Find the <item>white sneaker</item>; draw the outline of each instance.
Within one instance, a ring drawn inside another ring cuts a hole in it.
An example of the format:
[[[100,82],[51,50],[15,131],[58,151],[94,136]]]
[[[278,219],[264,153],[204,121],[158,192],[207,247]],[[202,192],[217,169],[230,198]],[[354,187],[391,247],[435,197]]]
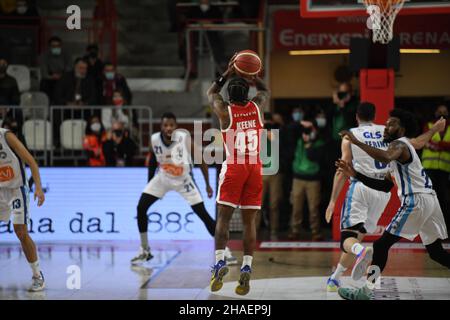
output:
[[[38,277],[33,276],[32,279],[32,284],[29,288],[28,291],[32,292],[36,292],[43,291],[45,287],[45,282],[44,277],[42,271],[40,272],[40,276]]]
[[[134,265],[138,265],[146,262],[152,259],[153,257],[149,249],[145,249],[141,247],[139,252],[135,257],[131,259],[131,264]]]
[[[238,262],[237,258],[232,255],[232,253],[228,247],[226,247],[225,250],[225,261],[227,264],[228,265],[234,265],[238,264]]]

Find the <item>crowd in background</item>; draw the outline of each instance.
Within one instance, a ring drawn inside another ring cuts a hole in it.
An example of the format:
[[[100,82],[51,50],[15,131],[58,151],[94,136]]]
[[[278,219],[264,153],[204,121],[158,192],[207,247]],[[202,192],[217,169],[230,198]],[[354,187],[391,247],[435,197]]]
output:
[[[259,224],[267,227],[271,240],[277,240],[287,230],[286,238],[292,240],[304,239],[323,240],[324,214],[331,191],[334,171],[334,161],[340,157],[341,139],[338,132],[356,126],[356,109],[359,99],[349,82],[342,82],[332,94],[328,105],[321,107],[306,105],[295,107],[288,113],[282,109],[266,115],[266,129],[279,129],[280,161],[278,174],[263,176],[264,196],[265,200]],[[88,44],[85,51],[73,62],[61,38],[54,36],[48,40],[47,48],[38,59],[41,76],[40,90],[48,96],[50,105],[69,106],[68,111],[79,106],[116,106],[74,116],[83,119],[87,122],[83,144],[88,166],[133,166],[138,147],[129,128],[136,124],[137,116],[121,107],[131,105],[133,96],[124,76],[118,73],[114,64],[99,57],[99,47],[95,44]],[[435,135],[422,152],[423,165],[431,179],[435,188],[449,228],[450,129],[447,124],[446,132]],[[184,19],[177,18],[174,9],[177,1],[168,1],[172,32],[182,30],[190,19],[198,19],[207,22],[221,23],[222,19],[253,18],[258,10],[259,1],[241,1],[241,5],[228,8],[215,7],[207,0],[202,0],[184,13]],[[21,110],[7,108],[20,105],[20,94],[18,84],[15,78],[7,74],[9,56],[2,55],[0,42],[0,112],[3,127],[11,130],[25,143],[21,130],[24,120]],[[33,1],[19,1],[0,1],[0,16],[17,17],[39,17]],[[209,31],[205,34],[213,49],[213,55],[220,68],[225,62],[223,40],[219,32]],[[53,122],[54,143],[58,146],[60,119],[67,113],[62,109]],[[434,118],[448,117],[448,103],[436,106]],[[429,130],[434,120],[424,124],[423,131]],[[180,56],[184,58],[185,48],[180,48]],[[309,226],[310,232],[305,232],[305,226]]]
[[[356,117],[356,110],[359,100],[350,83],[345,82],[340,84],[329,99],[331,103],[323,107],[302,106],[293,108],[291,113],[286,113],[281,109],[265,116],[265,125],[268,130],[278,129],[280,142],[279,159],[279,172],[275,175],[264,176],[263,181],[264,201],[259,224],[267,228],[260,228],[269,232],[268,237],[273,240],[281,238],[288,240],[310,240],[319,241],[325,238],[322,230],[326,223],[324,217],[331,192],[335,170],[334,163],[341,155],[341,139],[339,132],[357,126]],[[450,185],[450,123],[447,119],[447,125],[444,132],[434,135],[432,139],[419,154],[422,158],[423,165],[433,184],[445,216],[447,227],[450,227],[450,215],[448,208]],[[432,119],[424,123],[423,132],[429,130],[435,121],[442,116],[448,119],[448,103],[443,102],[434,107]]]

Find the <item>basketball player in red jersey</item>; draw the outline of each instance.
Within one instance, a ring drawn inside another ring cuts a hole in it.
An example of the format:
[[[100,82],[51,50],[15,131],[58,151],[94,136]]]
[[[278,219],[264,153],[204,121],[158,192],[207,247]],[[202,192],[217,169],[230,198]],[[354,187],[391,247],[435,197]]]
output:
[[[250,279],[253,255],[256,239],[256,226],[255,220],[257,212],[261,209],[262,189],[262,165],[259,157],[260,147],[260,137],[263,127],[263,111],[269,101],[269,91],[263,81],[255,75],[252,79],[257,89],[257,94],[253,99],[248,100],[249,83],[243,78],[235,77],[230,80],[227,87],[229,102],[224,101],[220,93],[228,78],[235,73],[234,66],[235,55],[230,61],[227,71],[213,83],[206,93],[215,113],[219,119],[226,152],[226,159],[222,166],[217,196],[218,214],[215,235],[215,265],[213,266],[210,287],[212,292],[220,290],[223,285],[223,277],[229,272],[225,261],[224,254],[229,235],[229,224],[235,208],[240,207],[242,214],[242,219],[244,227],[244,237],[243,241],[244,253],[239,282],[235,292],[240,295],[246,295],[250,289]]]

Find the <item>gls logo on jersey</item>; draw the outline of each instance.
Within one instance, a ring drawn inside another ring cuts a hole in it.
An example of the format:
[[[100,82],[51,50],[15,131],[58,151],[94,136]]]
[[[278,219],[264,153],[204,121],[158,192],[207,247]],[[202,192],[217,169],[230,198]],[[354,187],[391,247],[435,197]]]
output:
[[[67,7],[66,13],[71,15],[67,18],[66,23],[66,25],[69,30],[80,30],[81,28],[81,10],[79,6],[75,5],[69,5],[71,6]]]
[[[375,134],[371,132],[364,132],[363,135],[366,139],[381,139],[383,135],[382,134],[380,131],[377,131]]]

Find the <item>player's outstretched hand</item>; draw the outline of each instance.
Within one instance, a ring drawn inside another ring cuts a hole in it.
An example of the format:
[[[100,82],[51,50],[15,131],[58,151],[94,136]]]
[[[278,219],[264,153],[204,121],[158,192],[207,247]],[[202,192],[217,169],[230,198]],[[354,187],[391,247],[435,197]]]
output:
[[[339,133],[339,134],[343,140],[344,139],[347,138],[351,143],[355,144],[359,142],[359,141],[351,132],[347,130],[344,130]]]
[[[354,177],[356,176],[356,172],[353,167],[352,164],[345,161],[341,159],[340,159],[335,162],[338,172],[340,172],[346,176],[349,177]]]
[[[445,130],[446,124],[446,119],[443,117],[442,116],[439,120],[434,123],[433,128],[436,132],[443,132]]]
[[[41,207],[45,200],[45,196],[43,191],[42,188],[36,188],[34,192],[34,200],[38,199],[38,206]]]
[[[213,188],[212,190],[211,186],[208,185],[206,189],[208,197],[209,198],[211,198],[213,195]]]
[[[326,210],[326,216],[325,216],[327,224],[328,222],[329,224],[334,213],[335,205],[335,203],[330,202]]]

